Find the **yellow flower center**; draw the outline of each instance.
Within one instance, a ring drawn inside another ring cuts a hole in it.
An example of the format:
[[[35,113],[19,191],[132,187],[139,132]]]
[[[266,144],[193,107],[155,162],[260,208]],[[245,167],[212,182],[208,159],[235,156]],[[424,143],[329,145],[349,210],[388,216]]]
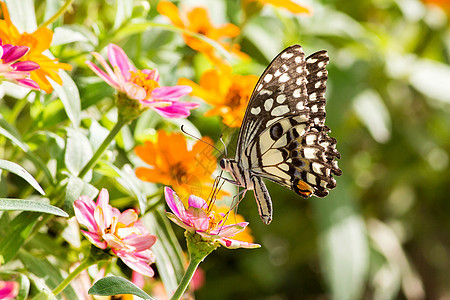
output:
[[[130,76],[130,81],[139,86],[145,89],[147,95],[150,95],[151,93],[154,89],[159,87],[159,83],[158,82],[154,80],[149,78],[149,75],[145,73],[140,70],[139,70],[135,72],[134,71],[130,71],[131,77]]]

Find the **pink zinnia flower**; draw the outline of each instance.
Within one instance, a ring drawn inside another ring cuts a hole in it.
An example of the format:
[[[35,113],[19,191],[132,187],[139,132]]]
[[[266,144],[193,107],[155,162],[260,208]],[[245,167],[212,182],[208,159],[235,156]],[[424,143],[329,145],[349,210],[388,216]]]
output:
[[[87,231],[81,230],[84,235],[96,246],[102,249],[110,248],[114,254],[118,256],[124,263],[132,269],[146,276],[153,276],[154,272],[149,265],[155,261],[154,256],[150,248],[156,241],[156,236],[150,235],[146,228],[139,222],[137,213],[132,209],[126,210],[122,213],[116,208],[109,205],[109,195],[107,189],[101,189],[96,203],[87,196],[82,196],[74,202],[75,215],[78,222],[86,227]]]
[[[107,83],[119,92],[124,93],[131,99],[139,100],[145,106],[152,108],[164,117],[171,118],[185,118],[190,115],[190,110],[198,107],[199,103],[185,102],[179,102],[178,99],[183,96],[188,94],[192,91],[191,87],[182,85],[170,87],[159,87],[159,75],[157,70],[151,70],[147,69],[141,70],[137,70],[131,62],[123,49],[114,44],[109,44],[107,48],[109,62],[113,69],[97,51],[92,53],[94,57],[98,60],[105,71],[104,71],[90,61],[86,62],[93,71]]]
[[[235,240],[230,238],[242,231],[243,231],[248,224],[248,222],[242,222],[230,225],[224,225],[226,218],[225,214],[216,213],[210,209],[207,203],[201,198],[194,195],[191,195],[188,200],[188,208],[186,209],[183,203],[172,189],[168,187],[165,187],[165,198],[168,205],[173,213],[167,212],[166,213],[169,219],[178,225],[190,232],[194,232],[200,235],[204,240],[219,244],[231,249],[240,248],[256,248],[261,246],[258,244]]]
[[[33,89],[39,89],[39,85],[34,81],[29,78],[30,74],[29,72],[40,68],[36,62],[30,61],[19,61],[22,57],[26,55],[30,48],[26,46],[16,46],[9,44],[4,44],[0,38],[0,84],[2,80],[7,80],[25,87]]]
[[[17,297],[19,290],[19,283],[15,281],[0,281],[0,299],[14,299]]]

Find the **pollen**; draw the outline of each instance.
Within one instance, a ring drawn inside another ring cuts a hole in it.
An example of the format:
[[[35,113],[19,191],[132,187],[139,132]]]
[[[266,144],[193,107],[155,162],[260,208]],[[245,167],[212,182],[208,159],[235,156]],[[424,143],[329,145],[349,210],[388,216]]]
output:
[[[147,95],[151,94],[151,93],[154,89],[159,87],[159,83],[158,82],[154,80],[149,78],[149,74],[144,73],[140,70],[139,70],[135,72],[134,71],[130,71],[131,77],[130,76],[130,81],[143,88],[146,90]]]

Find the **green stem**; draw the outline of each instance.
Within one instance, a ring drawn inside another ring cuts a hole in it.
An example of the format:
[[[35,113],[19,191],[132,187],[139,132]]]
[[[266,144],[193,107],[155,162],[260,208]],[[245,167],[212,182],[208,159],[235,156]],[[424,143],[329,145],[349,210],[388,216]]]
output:
[[[191,259],[189,263],[188,267],[175,292],[171,298],[171,300],[176,300],[180,299],[189,285],[196,270],[199,265],[202,261],[204,259],[197,259],[195,260]]]
[[[79,178],[83,178],[87,173],[93,166],[101,156],[105,150],[116,136],[118,134],[122,127],[128,123],[128,120],[124,120],[124,119],[119,117],[119,119],[108,135],[100,146],[96,151],[92,157],[80,172],[78,176]]]
[[[90,266],[96,263],[95,261],[92,261],[89,257],[81,263],[78,267],[69,274],[67,278],[62,281],[52,292],[55,296],[57,295],[65,289],[68,284],[84,270]]]
[[[188,267],[179,284],[176,291],[171,298],[171,300],[177,300],[181,298],[189,285],[200,263],[213,251],[217,248],[217,245],[208,241],[203,240],[201,236],[197,234],[186,231],[185,233],[190,260]]]
[[[66,0],[63,6],[49,19],[42,24],[41,23],[40,28],[48,26],[61,16],[73,2],[75,0]]]
[[[12,123],[16,120],[20,113],[26,105],[28,102],[28,97],[31,93],[33,91],[30,91],[26,96],[16,102],[12,110],[9,114],[7,121],[10,123]]]

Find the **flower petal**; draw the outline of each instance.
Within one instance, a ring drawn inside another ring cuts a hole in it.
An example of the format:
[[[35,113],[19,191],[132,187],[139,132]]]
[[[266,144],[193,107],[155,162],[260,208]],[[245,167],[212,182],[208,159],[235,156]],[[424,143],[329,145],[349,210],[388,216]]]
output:
[[[39,64],[35,63],[37,62],[29,61],[21,61],[23,62],[18,62],[11,65],[16,71],[32,71],[34,70],[39,69]]]
[[[258,244],[245,242],[231,239],[224,238],[216,240],[220,243],[220,244],[229,249],[244,248],[252,249],[253,248],[258,248],[262,246]]]
[[[85,226],[89,231],[94,232],[98,231],[98,227],[94,217],[95,204],[93,200],[86,196],[80,196],[80,198],[74,201],[74,210],[77,221],[81,224]]]
[[[113,215],[112,208],[109,204],[109,194],[107,190],[103,188],[102,188],[99,194],[96,204],[101,208],[102,208],[104,225],[107,229],[111,224],[111,222]]]
[[[220,237],[228,237],[236,235],[238,233],[243,231],[248,224],[247,222],[242,222],[236,224],[221,226],[220,228],[213,231],[211,231],[211,233]]]
[[[81,231],[90,242],[98,247],[102,249],[106,249],[107,247],[108,246],[106,241],[102,240],[102,237],[96,232],[89,232],[82,230]]]
[[[190,114],[190,110],[198,107],[199,105],[198,103],[186,102],[173,102],[172,105],[165,107],[154,107],[153,109],[158,112],[161,116],[168,118],[185,118],[189,116]]]
[[[196,195],[191,195],[188,200],[188,203],[189,207],[193,207],[200,208],[208,209],[208,206],[204,199],[203,199],[200,197],[194,196]]]
[[[177,217],[183,221],[185,221],[186,217],[186,210],[183,203],[182,202],[176,194],[171,188],[166,186],[164,189],[166,201],[169,207],[175,215]]]
[[[189,207],[187,211],[187,219],[189,222],[189,224],[192,224],[196,230],[204,231],[208,230],[209,224],[209,218],[205,211],[203,209],[194,207]]]
[[[152,268],[150,267],[148,263],[132,254],[121,251],[115,253],[126,265],[135,271],[141,274],[147,276],[152,277],[154,276],[154,272]]]
[[[141,251],[146,250],[153,246],[157,239],[158,238],[154,235],[149,234],[145,235],[133,235],[124,239],[123,241],[128,245],[135,247],[137,252]]]
[[[145,89],[143,87],[139,86],[134,83],[130,82],[125,82],[123,88],[129,98],[137,100],[141,100],[146,98],[147,97],[147,93]]]
[[[33,80],[25,78],[26,79],[18,79],[17,82],[21,85],[25,87],[37,90],[41,89],[40,88],[40,86]]]
[[[185,223],[179,218],[173,214],[169,212],[166,212],[166,215],[168,219],[169,219],[177,225],[191,232],[194,232],[195,230],[195,228],[190,225],[189,225]]]
[[[138,215],[134,209],[128,209],[123,212],[123,214],[122,212],[118,218],[118,222],[119,222],[127,226],[134,223],[138,220]]]
[[[163,100],[175,101],[179,99],[179,98],[192,92],[192,87],[185,85],[181,86],[179,85],[180,86],[163,87],[155,88],[152,92],[152,98],[158,100]]]
[[[108,58],[110,62],[113,67],[118,66],[124,78],[128,79],[130,76],[130,71],[136,71],[136,69],[131,63],[128,57],[122,48],[114,44],[109,44],[107,49],[108,53]]]
[[[115,89],[119,89],[120,88],[118,84],[112,77],[107,74],[97,66],[93,63],[89,61],[87,61],[85,62],[92,71],[98,76],[104,80],[104,81]]]

